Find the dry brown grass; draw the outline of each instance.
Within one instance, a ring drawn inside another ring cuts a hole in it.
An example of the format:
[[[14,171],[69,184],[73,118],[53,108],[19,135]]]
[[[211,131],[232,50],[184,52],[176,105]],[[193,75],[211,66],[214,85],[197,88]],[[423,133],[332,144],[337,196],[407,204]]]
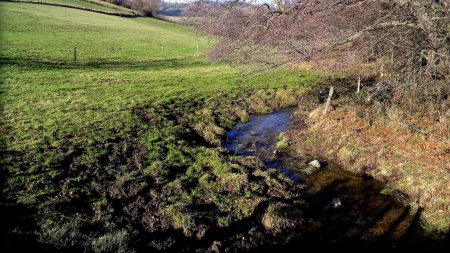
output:
[[[293,137],[297,139],[297,148],[302,151],[306,149],[315,152],[319,152],[330,159],[337,159],[349,170],[359,173],[364,173],[386,182],[387,187],[400,191],[405,200],[414,208],[423,207],[424,211],[422,215],[423,226],[430,231],[447,232],[450,225],[450,134],[449,116],[421,115],[408,116],[401,110],[395,107],[383,111],[361,106],[345,106],[331,111],[326,115],[307,120],[308,126],[307,130],[292,133]]]

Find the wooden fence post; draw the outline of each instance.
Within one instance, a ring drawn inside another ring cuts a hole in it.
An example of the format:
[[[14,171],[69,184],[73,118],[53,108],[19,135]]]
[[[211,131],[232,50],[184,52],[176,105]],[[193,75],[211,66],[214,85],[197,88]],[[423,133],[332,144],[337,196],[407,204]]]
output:
[[[334,87],[332,86],[331,85],[328,98],[326,104],[323,114],[325,115],[327,112],[329,108],[331,101],[334,91]]]
[[[361,78],[362,77],[358,76],[357,87],[357,93],[361,92],[360,91],[361,85]]]
[[[77,62],[77,50],[75,46],[74,48],[74,63],[76,66]]]
[[[390,58],[391,62],[391,65],[395,64],[394,63],[394,49],[392,49],[391,54],[391,60]]]

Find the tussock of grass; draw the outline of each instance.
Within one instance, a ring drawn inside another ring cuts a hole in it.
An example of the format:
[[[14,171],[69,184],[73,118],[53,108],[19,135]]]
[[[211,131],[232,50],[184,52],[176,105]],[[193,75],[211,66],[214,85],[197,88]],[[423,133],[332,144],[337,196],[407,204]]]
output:
[[[303,222],[302,217],[301,219],[302,213],[298,207],[286,204],[277,203],[275,204],[270,204],[267,208],[262,218],[262,223],[265,228],[276,233],[286,232],[291,229],[298,228]]]
[[[279,149],[287,148],[291,143],[290,141],[284,132],[281,132],[277,138],[276,148]]]
[[[129,236],[126,230],[122,230],[114,233],[109,233],[100,237],[96,240],[93,243],[93,248],[94,252],[112,252],[110,251],[119,252],[128,252],[131,250],[127,248],[129,237]]]

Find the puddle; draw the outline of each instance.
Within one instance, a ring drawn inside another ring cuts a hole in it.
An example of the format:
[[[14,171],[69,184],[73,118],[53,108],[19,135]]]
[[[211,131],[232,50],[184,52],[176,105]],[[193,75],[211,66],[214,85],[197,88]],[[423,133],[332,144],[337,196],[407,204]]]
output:
[[[305,243],[310,244],[314,242],[324,247],[343,246],[350,244],[354,246],[360,245],[364,248],[369,246],[396,247],[415,247],[419,244],[429,246],[425,237],[418,224],[422,210],[412,210],[407,206],[403,204],[404,198],[401,194],[387,190],[382,182],[369,178],[365,178],[347,171],[331,161],[325,161],[319,158],[321,168],[313,168],[306,164],[316,158],[306,155],[299,155],[295,152],[287,150],[273,153],[276,149],[277,137],[280,133],[288,130],[291,117],[296,108],[291,108],[278,111],[271,114],[250,116],[248,123],[238,123],[234,129],[227,132],[227,140],[224,147],[236,155],[249,156],[257,156],[262,160],[267,168],[276,168],[298,182],[306,185],[305,201],[308,207],[305,211],[310,223],[306,233],[296,243]]]

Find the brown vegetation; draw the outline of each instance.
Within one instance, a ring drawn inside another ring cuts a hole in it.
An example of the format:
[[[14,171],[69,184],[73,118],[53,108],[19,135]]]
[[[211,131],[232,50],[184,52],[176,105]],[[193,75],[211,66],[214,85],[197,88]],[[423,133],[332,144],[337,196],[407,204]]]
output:
[[[136,11],[143,15],[151,17],[157,17],[158,15],[159,9],[157,0],[103,0],[103,1],[117,5],[126,7]]]
[[[201,3],[196,6],[199,13],[205,12],[209,22],[197,25],[202,31],[219,38],[219,45],[209,54],[212,58],[235,64],[256,63],[272,67],[287,64],[295,66],[307,64],[312,68],[341,73],[351,78],[342,87],[347,99],[335,100],[343,95],[342,89],[333,98],[332,111],[322,116],[323,108],[312,113],[313,119],[306,120],[307,130],[291,133],[293,139],[298,140],[298,150],[310,149],[329,158],[335,158],[351,170],[383,180],[392,189],[403,192],[405,198],[413,207],[424,208],[422,216],[425,227],[439,231],[447,231],[450,225],[449,144],[450,97],[450,15],[448,11],[449,1],[403,0],[386,1],[354,0],[335,1],[320,0],[316,1],[275,1],[275,5],[250,5],[244,1],[240,1],[203,8]],[[357,76],[363,77],[362,91],[356,95]],[[328,90],[322,90],[317,106],[323,103]],[[309,107],[301,117],[305,118],[314,107]]]
[[[202,31],[218,37],[220,41],[210,55],[214,58],[234,64],[257,63],[270,66],[277,66],[281,64],[294,64],[306,61],[320,62],[334,53],[338,59],[332,66],[332,70],[343,71],[355,70],[353,66],[363,64],[372,64],[384,78],[377,85],[375,92],[382,102],[404,105],[409,108],[416,103],[431,105],[432,109],[443,113],[441,103],[447,99],[450,89],[448,79],[450,67],[450,16],[448,12],[448,1],[412,1],[406,0],[384,1],[350,0],[341,1],[322,0],[318,1],[277,1],[275,6],[264,4],[258,6],[250,5],[244,1],[235,1],[231,3],[213,5],[200,2],[193,10],[199,13],[206,13],[207,22],[194,24]],[[354,74],[361,75],[366,71],[357,69]]]
[[[450,127],[448,115],[424,115],[416,112],[413,116],[397,106],[392,106],[386,109],[366,106],[357,102],[365,95],[355,93],[344,87],[338,87],[338,94],[341,98],[333,100],[332,105],[334,109],[325,115],[321,114],[324,107],[315,102],[315,106],[303,107],[304,111],[296,115],[296,120],[305,123],[307,127],[295,129],[289,133],[291,139],[295,140],[295,147],[298,152],[317,154],[340,162],[345,168],[365,176],[370,176],[382,181],[388,186],[387,192],[397,192],[402,196],[404,201],[410,204],[414,209],[423,208],[422,219],[424,227],[432,231],[447,232],[450,225],[450,138]],[[316,91],[316,95],[321,93]]]

